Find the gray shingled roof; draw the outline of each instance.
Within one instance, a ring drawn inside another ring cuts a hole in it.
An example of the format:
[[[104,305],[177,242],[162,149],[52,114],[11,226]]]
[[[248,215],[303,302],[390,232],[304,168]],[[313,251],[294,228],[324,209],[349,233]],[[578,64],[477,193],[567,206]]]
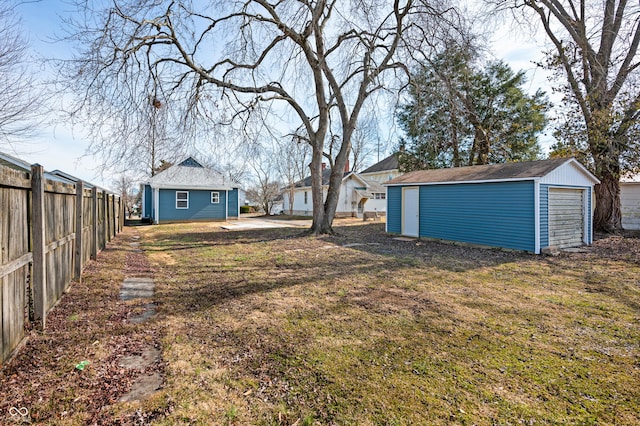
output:
[[[149,179],[148,183],[154,188],[189,189],[230,189],[234,187],[231,182],[226,181],[223,174],[215,170],[203,167],[202,165],[191,157],[180,163],[172,166],[155,175]]]
[[[360,174],[372,173],[398,169],[399,167],[398,163],[397,154],[393,154],[364,170]]]
[[[305,187],[311,187],[312,185],[311,180],[311,176],[308,176],[303,179],[299,181],[294,184],[294,187],[298,188]],[[331,169],[327,168],[322,172],[322,185],[329,185],[329,181],[331,173]],[[343,178],[347,176],[350,172],[346,172],[343,174]]]
[[[557,159],[489,165],[460,167],[439,169],[421,170],[407,173],[392,180],[385,184],[389,185],[411,183],[432,183],[455,182],[482,181],[494,181],[514,179],[521,179],[542,177],[546,175],[563,164],[573,159],[559,158]]]

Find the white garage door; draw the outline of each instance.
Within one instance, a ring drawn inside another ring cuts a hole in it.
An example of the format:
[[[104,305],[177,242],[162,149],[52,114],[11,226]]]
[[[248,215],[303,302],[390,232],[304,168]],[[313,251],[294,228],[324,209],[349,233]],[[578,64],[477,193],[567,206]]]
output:
[[[549,188],[549,245],[561,248],[566,247],[575,247],[583,244],[584,224],[583,195],[583,190]]]

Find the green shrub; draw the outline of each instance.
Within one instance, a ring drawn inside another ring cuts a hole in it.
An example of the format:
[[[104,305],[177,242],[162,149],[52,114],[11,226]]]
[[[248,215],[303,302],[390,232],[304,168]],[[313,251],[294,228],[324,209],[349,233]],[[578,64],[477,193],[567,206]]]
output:
[[[240,212],[241,214],[246,213],[250,213],[251,211],[251,206],[243,205],[241,206],[240,207]]]

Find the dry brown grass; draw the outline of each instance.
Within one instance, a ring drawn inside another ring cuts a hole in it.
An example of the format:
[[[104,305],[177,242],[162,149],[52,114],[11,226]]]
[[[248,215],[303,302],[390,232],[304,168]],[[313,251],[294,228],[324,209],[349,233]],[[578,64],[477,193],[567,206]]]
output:
[[[514,423],[638,424],[639,343],[638,315],[640,266],[637,259],[623,259],[638,240],[619,240],[615,257],[598,252],[552,258],[423,242],[398,242],[383,234],[380,223],[338,228],[340,236],[324,238],[301,237],[297,229],[227,232],[187,224],[144,229],[145,248],[160,272],[159,286],[168,384],[163,394],[174,412],[158,422],[164,424],[506,424]]]

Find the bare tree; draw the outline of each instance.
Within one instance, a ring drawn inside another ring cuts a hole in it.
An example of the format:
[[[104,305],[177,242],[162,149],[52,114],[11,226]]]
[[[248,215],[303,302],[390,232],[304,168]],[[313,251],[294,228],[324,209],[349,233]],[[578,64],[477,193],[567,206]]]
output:
[[[368,162],[369,157],[374,153],[376,145],[373,144],[379,140],[378,128],[378,124],[374,116],[368,115],[359,120],[352,137],[352,154],[353,162],[351,165],[351,170],[356,171],[362,169],[364,165]]]
[[[296,135],[292,135],[292,137],[283,139],[276,143],[276,151],[275,155],[278,159],[276,165],[280,178],[284,186],[284,190],[288,196],[288,206],[283,206],[283,209],[287,207],[290,215],[293,214],[295,187],[296,182],[304,179],[310,158],[310,150],[308,145],[300,140]]]
[[[135,180],[130,176],[126,174],[122,174],[118,179],[114,181],[114,185],[121,198],[123,202],[124,207],[128,217],[132,216],[135,210],[136,201]]]
[[[263,105],[269,105],[272,113],[292,114],[304,129],[304,137],[312,149],[310,167],[312,183],[313,213],[312,234],[331,233],[344,168],[351,149],[351,138],[364,104],[372,94],[386,87],[388,80],[407,70],[399,54],[405,45],[403,35],[419,21],[422,27],[412,41],[423,41],[428,17],[443,16],[435,6],[423,0],[395,0],[391,2],[320,0],[258,0],[197,2],[193,1],[141,2],[130,0],[114,1],[108,10],[90,10],[93,2],[77,0],[89,19],[76,28],[74,34],[86,46],[65,69],[83,98],[79,110],[86,111],[104,102],[132,109],[123,99],[140,102],[140,94],[158,86],[165,99],[187,99],[182,123],[197,115],[217,120],[230,121],[255,113]],[[325,152],[330,120],[334,113],[341,126],[339,138],[334,145],[334,156]],[[322,163],[329,160],[332,172],[325,202],[322,187]],[[118,126],[117,121],[93,122],[101,127]]]
[[[27,53],[28,43],[22,36],[20,23],[13,7],[10,3],[4,2],[0,6],[0,139],[2,143],[9,145],[33,135],[35,125],[40,119],[45,102],[44,95],[36,86],[29,68]]]
[[[504,0],[500,5],[535,12],[553,48],[547,66],[561,71],[566,81],[566,102],[576,104],[584,125],[585,137],[593,162],[595,173],[601,182],[596,188],[596,205],[594,217],[594,226],[597,230],[608,232],[622,229],[621,219],[619,179],[625,165],[621,161],[629,152],[638,151],[637,141],[631,136],[637,127],[640,110],[640,90],[637,85],[640,60],[637,49],[640,42],[640,8],[636,2],[632,3],[625,0],[604,0],[600,2],[580,0]]]
[[[256,180],[254,184],[246,192],[247,198],[252,202],[258,204],[267,215],[271,214],[274,206],[278,197],[281,193],[281,183],[276,179],[277,171],[273,164],[277,159],[269,152],[265,151],[262,156],[257,156],[252,162],[252,166]]]
[[[256,184],[249,187],[246,192],[247,199],[253,203],[257,204],[264,213],[268,215],[272,214],[275,206],[278,201],[277,198],[281,191],[279,182],[259,179]],[[265,179],[265,176],[261,177]]]

